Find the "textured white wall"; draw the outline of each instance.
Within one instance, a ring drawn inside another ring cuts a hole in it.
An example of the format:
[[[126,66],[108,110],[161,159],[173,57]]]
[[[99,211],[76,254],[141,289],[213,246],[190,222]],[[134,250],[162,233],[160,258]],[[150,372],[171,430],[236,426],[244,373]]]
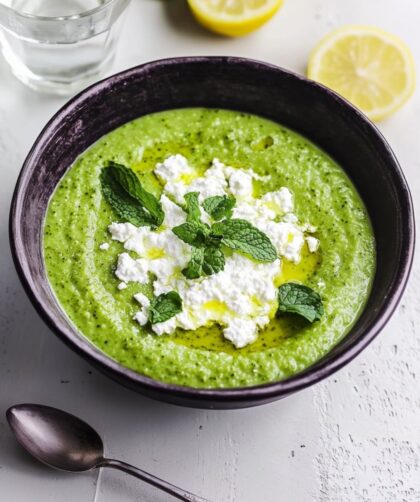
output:
[[[12,403],[27,401],[40,402],[64,408],[85,418],[103,434],[109,455],[125,459],[207,497],[214,502],[420,502],[420,340],[417,325],[420,319],[420,279],[418,258],[405,297],[391,323],[368,349],[345,369],[318,385],[280,402],[254,409],[228,412],[181,409],[147,400],[115,384],[92,369],[57,340],[42,323],[29,304],[14,272],[8,247],[7,218],[11,194],[21,164],[31,144],[46,121],[62,103],[62,99],[39,96],[24,88],[9,75],[4,63],[0,61],[0,500],[19,502],[122,502],[126,501],[163,502],[170,498],[117,472],[91,473],[83,477],[53,472],[29,460],[14,443],[5,422],[4,411]],[[375,24],[402,36],[412,48],[420,69],[420,3],[416,0],[288,0],[279,15],[262,30],[245,39],[229,40],[208,34],[192,21],[182,0],[133,0],[122,38],[115,71],[149,60],[169,56],[193,54],[232,54],[263,59],[300,72],[304,71],[309,51],[323,34],[334,27],[349,23]],[[418,92],[408,106],[380,126],[399,157],[410,184],[418,215],[420,191],[420,147],[418,138],[420,101]]]

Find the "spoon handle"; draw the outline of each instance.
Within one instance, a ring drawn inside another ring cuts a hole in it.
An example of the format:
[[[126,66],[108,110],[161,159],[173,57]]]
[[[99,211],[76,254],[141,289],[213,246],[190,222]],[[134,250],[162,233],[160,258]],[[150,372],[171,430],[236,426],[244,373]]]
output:
[[[173,485],[159,478],[127,463],[117,460],[104,458],[102,462],[97,467],[107,467],[117,469],[140,479],[160,489],[185,502],[209,502],[205,499],[195,495]]]

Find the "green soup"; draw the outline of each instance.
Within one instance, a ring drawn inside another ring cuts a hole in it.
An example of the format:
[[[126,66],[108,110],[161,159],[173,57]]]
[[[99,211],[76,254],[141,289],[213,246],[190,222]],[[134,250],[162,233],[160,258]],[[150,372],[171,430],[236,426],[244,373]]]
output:
[[[257,385],[283,379],[303,370],[327,353],[350,329],[366,302],[375,268],[375,243],[367,213],[354,187],[341,168],[328,156],[305,138],[275,123],[252,115],[231,111],[195,108],[169,111],[148,115],[125,125],[106,135],[80,157],[59,184],[50,201],[44,228],[44,256],[50,283],[63,309],[81,334],[115,360],[140,373],[163,381],[187,386],[213,388]],[[286,187],[293,193],[297,217],[317,227],[316,236],[321,244],[317,253],[304,252],[298,265],[282,259],[281,282],[295,281],[303,283],[319,292],[324,303],[325,313],[320,321],[310,324],[302,318],[291,314],[272,319],[260,332],[257,341],[238,350],[222,336],[221,327],[215,324],[190,331],[178,329],[174,334],[157,336],[147,326],[142,327],[132,319],[138,307],[132,296],[139,291],[149,295],[152,287],[129,283],[125,290],[118,290],[119,282],[114,273],[118,255],[123,252],[123,244],[110,239],[108,224],[119,219],[102,195],[99,175],[103,166],[110,160],[126,165],[137,173],[146,189],[159,196],[163,188],[152,171],[158,163],[175,154],[182,154],[199,172],[205,172],[214,157],[235,168],[251,168],[259,175],[270,178],[255,183],[255,191],[260,194]],[[105,253],[98,246],[109,241],[110,247]]]

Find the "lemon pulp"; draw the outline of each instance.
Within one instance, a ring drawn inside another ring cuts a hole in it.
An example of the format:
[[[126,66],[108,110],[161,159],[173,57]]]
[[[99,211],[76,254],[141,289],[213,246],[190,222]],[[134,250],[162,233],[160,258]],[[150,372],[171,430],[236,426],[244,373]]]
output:
[[[315,48],[310,57],[308,67],[308,77],[333,89],[358,107],[370,118],[377,121],[384,119],[398,109],[406,102],[413,92],[415,87],[415,74],[414,61],[410,50],[399,38],[375,27],[350,25],[339,29],[326,36]]]

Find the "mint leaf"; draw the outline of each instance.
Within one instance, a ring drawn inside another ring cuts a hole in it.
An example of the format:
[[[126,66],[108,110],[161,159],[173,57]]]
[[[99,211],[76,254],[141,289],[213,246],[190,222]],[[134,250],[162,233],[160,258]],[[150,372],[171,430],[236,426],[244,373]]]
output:
[[[155,220],[136,199],[130,196],[118,182],[113,175],[113,171],[107,168],[103,168],[100,177],[103,195],[113,209],[123,220],[131,223],[136,226],[155,226]]]
[[[156,227],[160,226],[164,218],[164,213],[160,203],[155,196],[143,188],[140,181],[134,172],[130,169],[122,165],[110,161],[107,166],[102,169],[100,177],[103,195],[111,206],[121,218],[137,226],[152,226]]]
[[[223,270],[225,265],[225,258],[223,253],[220,247],[215,246],[211,245],[211,246],[204,248],[204,260],[202,266],[203,272],[207,275],[211,275],[219,272]]]
[[[156,220],[156,226],[159,226],[163,222],[164,214],[160,202],[154,195],[143,188],[137,175],[130,169],[122,165],[112,162],[111,161],[107,167],[113,169],[114,175],[121,185],[131,196],[139,201],[142,205]]]
[[[222,250],[218,247],[211,245],[208,247],[192,248],[192,252],[191,259],[186,268],[182,272],[185,277],[189,279],[196,279],[202,276],[214,274],[224,269],[225,262],[225,258]]]
[[[181,312],[182,312],[182,300],[179,294],[174,291],[170,291],[170,292],[162,294],[152,300],[149,310],[149,320],[151,324],[154,324],[166,321]]]
[[[200,218],[201,214],[198,200],[199,192],[190,192],[186,194],[185,193],[184,198],[186,202],[187,222],[200,222]]]
[[[236,199],[232,196],[230,197],[226,196],[215,196],[206,198],[203,203],[203,208],[213,219],[217,221],[223,218],[230,218],[232,215],[232,210],[236,203]]]
[[[199,248],[193,247],[192,252],[191,259],[186,268],[182,270],[184,276],[189,279],[196,279],[203,275],[204,249],[203,247]]]
[[[241,251],[258,261],[265,262],[273,262],[277,257],[277,252],[267,235],[262,232],[247,221],[242,219],[230,219],[214,224],[211,228],[212,234],[222,236],[222,244],[230,248]]]
[[[317,320],[320,320],[324,312],[323,304],[320,295],[309,287],[291,282],[281,285],[278,289],[278,295],[279,305],[277,315],[286,312],[297,314],[303,317],[312,323]]]
[[[206,239],[209,233],[209,228],[205,225],[200,222],[187,222],[173,228],[172,227],[172,232],[180,239],[194,247],[200,247],[205,246]]]

